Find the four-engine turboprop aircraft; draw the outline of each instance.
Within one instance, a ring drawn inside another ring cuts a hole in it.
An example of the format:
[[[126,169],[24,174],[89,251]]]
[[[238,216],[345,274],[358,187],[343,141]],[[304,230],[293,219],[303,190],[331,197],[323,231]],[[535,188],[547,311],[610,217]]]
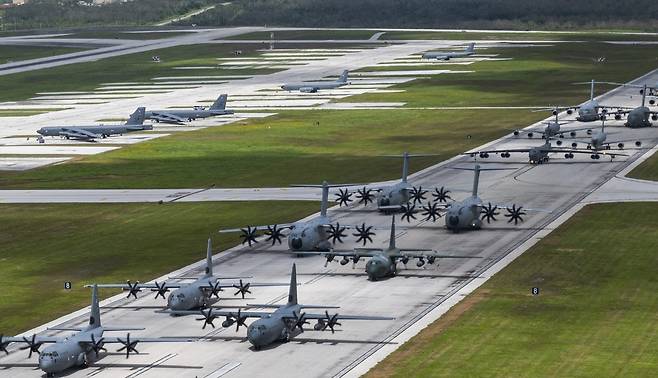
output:
[[[474,54],[474,49],[475,43],[469,43],[469,44],[464,51],[454,52],[428,52],[423,54],[422,57],[424,59],[449,60],[452,58],[457,58],[470,56]]]
[[[365,186],[357,190],[356,195],[358,202],[367,205],[375,199],[377,204],[378,210],[385,213],[404,211],[411,201],[413,204],[420,203],[424,200],[428,191],[423,189],[422,186],[414,187],[408,183],[409,158],[413,157],[436,156],[432,154],[410,154],[406,151],[402,155],[403,161],[401,181],[395,184],[387,186]],[[435,189],[432,194],[437,202],[445,202],[450,199],[449,195],[450,191],[443,187]],[[335,195],[340,206],[346,205],[353,201],[350,197],[355,193],[350,193],[346,190],[342,190]],[[398,155],[391,155],[388,157],[401,157]]]
[[[391,317],[333,314],[329,314],[329,309],[339,309],[335,306],[309,305],[299,304],[297,295],[296,267],[293,263],[287,303],[282,305],[264,304],[248,304],[249,308],[267,308],[274,309],[274,312],[251,311],[230,311],[210,309],[200,311],[203,317],[196,319],[203,322],[203,330],[208,325],[214,328],[214,320],[220,317],[225,317],[221,327],[228,328],[235,324],[237,332],[241,326],[246,326],[245,321],[249,318],[258,318],[247,327],[247,339],[256,350],[277,342],[286,342],[291,340],[296,336],[304,332],[304,326],[310,320],[318,321],[312,328],[317,331],[323,331],[329,328],[333,334],[336,326],[342,325],[338,321],[349,320],[362,320],[366,321],[381,320],[395,320]],[[199,311],[170,311],[176,315],[198,315]],[[305,309],[325,309],[324,313],[313,314],[304,312]]]
[[[178,109],[156,110],[147,111],[144,116],[148,119],[151,119],[157,122],[176,124],[183,124],[186,122],[204,118],[234,114],[233,110],[226,109],[227,98],[227,94],[222,94],[217,99],[209,108],[201,107],[195,107],[192,109]]]
[[[65,137],[67,139],[74,139],[84,141],[93,142],[97,139],[115,135],[120,135],[131,132],[149,130],[153,129],[152,125],[143,125],[145,111],[145,107],[139,107],[135,112],[131,114],[129,119],[125,124],[119,125],[102,125],[80,126],[50,126],[41,128],[36,132],[42,136],[40,137],[51,136]]]
[[[167,298],[167,303],[166,308],[173,310],[188,310],[207,307],[215,303],[220,300],[219,293],[225,289],[235,289],[234,296],[241,295],[243,299],[247,293],[251,294],[250,288],[254,287],[273,286],[279,286],[282,284],[244,283],[243,279],[251,277],[217,277],[213,275],[212,252],[212,247],[211,240],[209,237],[207,247],[207,253],[205,273],[202,277],[196,278],[191,278],[195,281],[188,283],[175,282],[133,283],[129,282],[122,284],[101,284],[95,285],[101,288],[120,288],[128,292],[127,298],[132,296],[136,299],[138,293],[145,289],[149,289],[156,293],[155,298],[161,297],[165,300],[165,294],[174,289]],[[229,280],[240,280],[236,282],[225,282]]]
[[[28,359],[35,353],[39,354],[38,367],[49,376],[77,366],[88,366],[98,360],[100,352],[105,350],[104,345],[113,343],[123,345],[117,352],[125,351],[127,359],[131,353],[139,353],[136,348],[137,343],[164,342],[186,342],[195,341],[194,339],[168,338],[151,338],[131,337],[129,332],[125,338],[104,336],[104,332],[115,331],[135,331],[144,330],[144,328],[126,327],[104,327],[101,323],[97,288],[94,284],[92,291],[91,311],[88,325],[84,328],[51,328],[47,330],[60,331],[76,331],[73,335],[67,337],[35,335],[31,337],[6,337],[0,336],[0,349],[8,354],[7,346],[12,343],[24,343],[28,345],[20,349],[29,349]],[[40,351],[42,344],[52,344]]]
[[[395,276],[397,273],[397,265],[400,261],[406,266],[410,259],[417,259],[416,267],[423,267],[426,263],[432,265],[437,259],[450,258],[479,258],[472,256],[464,256],[441,254],[435,250],[427,249],[411,249],[399,248],[396,246],[395,223],[395,215],[392,220],[389,244],[387,248],[359,248],[349,251],[332,250],[328,252],[300,252],[300,254],[307,255],[323,255],[326,259],[325,267],[337,257],[341,257],[340,264],[345,266],[351,259],[354,268],[361,258],[369,258],[366,264],[365,269],[366,273],[371,281],[375,281],[383,278]]]
[[[291,83],[285,84],[281,86],[282,89],[288,91],[299,91],[303,93],[315,93],[319,90],[329,89],[333,89],[341,87],[350,84],[348,81],[348,71],[344,70],[337,81],[323,81],[309,82]]]
[[[358,238],[357,243],[362,241],[364,245],[368,242],[372,242],[373,226],[366,226],[365,222],[360,225],[342,225],[338,223],[333,224],[327,215],[329,188],[334,187],[344,187],[352,185],[330,185],[325,181],[321,186],[315,185],[295,185],[299,187],[305,187],[322,188],[321,215],[308,221],[301,221],[289,224],[280,224],[257,226],[249,226],[245,228],[220,230],[219,233],[241,232],[242,244],[246,243],[250,246],[258,241],[258,231],[265,231],[268,240],[273,245],[282,243],[281,239],[287,236],[289,249],[293,251],[306,251],[310,250],[327,251],[337,242],[342,242],[342,238],[346,237],[345,230],[350,229],[357,231],[352,235]],[[288,235],[282,234],[285,229],[291,230]]]

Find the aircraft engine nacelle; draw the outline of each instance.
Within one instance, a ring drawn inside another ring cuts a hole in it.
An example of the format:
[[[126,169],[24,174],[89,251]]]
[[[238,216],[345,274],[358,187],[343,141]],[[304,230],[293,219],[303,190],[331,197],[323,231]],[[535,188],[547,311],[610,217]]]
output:
[[[568,115],[574,114],[572,113],[574,112],[573,109],[567,109],[567,111],[566,111]]]
[[[317,88],[311,87],[303,87],[299,89],[300,92],[305,93],[315,93],[317,92]]]
[[[556,143],[559,147],[560,146],[564,143],[560,140],[557,140]]]
[[[651,118],[653,121],[657,121],[658,119],[658,115],[655,115],[655,114],[651,116]]]
[[[314,330],[319,331],[323,330],[326,324],[324,320],[322,319],[318,319],[317,323],[314,326]]]
[[[656,103],[655,99],[651,99],[650,101],[649,99],[649,104],[652,105],[654,105]]]
[[[618,143],[618,145],[617,145],[619,149],[623,149],[624,147],[624,143]]]
[[[636,147],[640,147],[642,143],[640,142],[642,141],[636,141],[635,144]]]
[[[622,118],[620,114],[615,114],[614,118],[616,119],[614,120],[620,120]]]

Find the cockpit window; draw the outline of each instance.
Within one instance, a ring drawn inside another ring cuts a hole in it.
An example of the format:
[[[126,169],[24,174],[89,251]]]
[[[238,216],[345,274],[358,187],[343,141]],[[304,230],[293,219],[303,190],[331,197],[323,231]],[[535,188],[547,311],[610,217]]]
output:
[[[179,293],[178,295],[177,293],[177,298],[182,299],[186,298],[185,297],[185,295],[181,293]]]

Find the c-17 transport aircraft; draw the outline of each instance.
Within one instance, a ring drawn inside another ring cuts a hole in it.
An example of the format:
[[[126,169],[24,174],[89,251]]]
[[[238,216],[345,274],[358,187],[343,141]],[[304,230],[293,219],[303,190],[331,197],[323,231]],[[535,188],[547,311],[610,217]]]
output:
[[[282,305],[262,304],[247,304],[251,308],[265,308],[276,309],[272,312],[250,311],[229,311],[209,309],[201,311],[202,318],[196,319],[203,322],[203,330],[208,325],[214,328],[214,320],[220,317],[226,317],[221,326],[227,328],[235,324],[237,332],[241,326],[246,326],[245,321],[249,318],[258,318],[247,327],[247,339],[253,346],[257,350],[277,342],[288,342],[304,331],[304,326],[310,320],[318,321],[313,328],[317,331],[323,331],[329,328],[333,334],[336,326],[340,326],[342,320],[395,320],[391,317],[348,315],[336,313],[331,316],[327,310],[340,308],[336,306],[309,305],[299,304],[297,294],[296,267],[293,263],[287,303]],[[199,311],[170,311],[177,315],[198,315]],[[313,314],[304,312],[305,309],[325,309],[324,313]]]
[[[465,50],[460,52],[428,52],[423,54],[422,57],[424,59],[449,60],[452,58],[457,58],[470,56],[474,54],[474,49],[475,43],[469,43]]]
[[[165,295],[171,289],[175,289],[168,295],[166,308],[173,310],[189,310],[208,307],[220,300],[218,293],[228,288],[236,289],[234,296],[240,294],[244,298],[246,293],[251,293],[250,287],[275,286],[282,286],[279,284],[243,283],[242,279],[247,277],[217,277],[213,275],[212,260],[212,247],[211,240],[209,237],[207,247],[207,253],[205,273],[202,277],[196,278],[191,283],[167,282],[141,283],[137,282],[133,283],[129,281],[124,284],[102,284],[94,285],[100,288],[120,288],[128,292],[127,298],[131,296],[137,298],[136,294],[144,289],[149,289],[156,293],[155,298],[161,297],[165,300]],[[239,279],[239,282],[220,283],[220,280],[236,280]]]
[[[100,352],[105,350],[104,345],[114,343],[123,345],[117,352],[125,351],[127,359],[131,353],[139,353],[136,348],[137,343],[164,342],[190,342],[196,340],[188,338],[184,339],[178,338],[147,338],[131,337],[129,332],[125,338],[104,336],[105,331],[129,331],[144,330],[144,328],[126,327],[106,327],[101,325],[100,311],[97,291],[97,287],[93,285],[92,294],[91,311],[88,325],[84,328],[48,328],[48,330],[63,331],[75,331],[76,333],[67,337],[32,335],[32,337],[0,337],[0,349],[8,354],[7,347],[10,343],[24,343],[28,345],[20,349],[29,349],[28,359],[35,353],[39,354],[38,367],[49,376],[59,373],[76,366],[89,366],[99,359]],[[52,344],[42,351],[38,350],[44,344]]]
[[[357,190],[356,195],[358,202],[367,205],[376,198],[377,207],[380,212],[388,213],[402,211],[409,207],[409,203],[412,201],[414,205],[423,201],[428,191],[423,189],[422,186],[415,187],[408,184],[409,158],[413,157],[436,156],[431,154],[410,154],[406,151],[402,155],[403,160],[402,175],[400,182],[387,186],[365,186]],[[449,195],[450,191],[442,187],[440,189],[436,188],[432,194],[437,202],[446,202],[450,197]],[[346,205],[353,201],[350,197],[354,194],[342,190],[336,194],[339,205]],[[398,155],[391,155],[387,157],[401,157]]]
[[[431,265],[435,263],[436,259],[449,258],[479,258],[477,257],[439,254],[437,251],[428,249],[409,249],[399,248],[396,246],[395,223],[395,215],[392,220],[389,244],[387,248],[357,248],[351,251],[346,251],[332,250],[328,252],[301,252],[302,255],[323,255],[326,259],[325,267],[337,257],[341,257],[340,264],[345,266],[351,259],[354,268],[361,258],[371,258],[366,262],[365,271],[370,281],[374,281],[388,277],[394,277],[397,273],[397,265],[400,261],[406,266],[410,259],[417,259],[416,267],[423,267],[426,263]]]
[[[573,106],[561,106],[552,109],[555,111],[566,110],[567,114],[571,115],[575,109],[578,113],[578,116],[576,117],[576,121],[583,122],[592,122],[600,120],[600,117],[614,109],[619,109],[619,107],[601,105],[598,100],[595,99],[594,94],[595,80],[591,80],[590,82],[574,83],[577,84],[590,84],[590,99],[581,105]],[[601,84],[606,82],[597,82]]]
[[[321,186],[315,185],[294,185],[298,187],[322,187],[321,212],[320,216],[307,221],[301,221],[290,224],[280,224],[257,226],[249,226],[239,229],[226,229],[218,231],[221,233],[242,232],[243,244],[247,243],[251,246],[257,242],[258,231],[265,230],[265,234],[268,235],[267,241],[271,241],[272,245],[279,243],[284,236],[283,230],[289,229],[288,240],[288,246],[291,251],[307,251],[311,250],[326,251],[330,250],[333,242],[342,242],[342,238],[347,236],[344,232],[348,229],[355,229],[353,236],[358,237],[357,242],[361,242],[365,245],[368,241],[373,242],[371,237],[375,234],[372,226],[368,226],[364,223],[360,225],[343,225],[339,223],[333,224],[327,215],[329,188],[350,186],[352,185],[330,185],[325,181]]]
[[[102,125],[80,126],[53,126],[40,128],[37,133],[41,135],[39,142],[43,142],[42,137],[49,136],[56,136],[85,141],[92,142],[100,138],[105,138],[112,135],[120,135],[131,132],[149,130],[153,129],[152,125],[143,125],[145,111],[145,107],[139,107],[130,117],[126,123],[121,125]]]
[[[285,84],[281,86],[282,89],[288,91],[299,91],[303,93],[315,93],[319,90],[329,89],[333,89],[341,87],[350,84],[348,81],[348,71],[344,70],[340,76],[337,81],[321,81],[311,82],[289,83]]]
[[[174,124],[184,124],[185,122],[192,121],[198,118],[205,118],[217,116],[234,114],[233,110],[226,109],[227,98],[227,94],[222,94],[217,99],[209,108],[201,107],[195,107],[191,110],[185,109],[152,110],[145,113],[145,118],[157,121],[158,122]]]

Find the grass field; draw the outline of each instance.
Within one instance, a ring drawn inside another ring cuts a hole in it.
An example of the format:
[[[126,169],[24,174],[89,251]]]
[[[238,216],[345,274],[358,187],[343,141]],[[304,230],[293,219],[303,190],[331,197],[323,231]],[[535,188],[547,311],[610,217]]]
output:
[[[609,377],[654,377],[658,368],[658,277],[658,229],[655,225],[657,221],[658,203],[596,205],[587,207],[503,270],[374,368],[366,377]],[[532,287],[540,287],[540,293],[537,297],[530,294]]]
[[[213,44],[202,44],[198,45],[181,46],[103,59],[98,61],[66,65],[57,67],[3,76],[3,89],[0,93],[0,101],[12,101],[25,100],[38,92],[59,91],[87,91],[95,89],[100,83],[115,82],[136,82],[147,81],[156,76],[222,75],[247,75],[263,73],[269,73],[277,71],[272,69],[252,70],[226,70],[218,68],[189,71],[173,69],[180,66],[214,66],[218,64],[217,58],[226,58],[234,56],[233,52],[237,47],[243,51],[241,57],[258,56],[257,50],[263,47],[251,45],[239,46]],[[155,55],[159,56],[162,60],[157,64],[150,59]]]
[[[573,85],[573,83],[592,80],[625,82],[656,68],[658,53],[651,45],[612,45],[601,43],[573,44],[567,43],[553,46],[529,48],[501,48],[481,50],[482,54],[495,54],[514,59],[506,61],[485,61],[467,65],[452,65],[448,64],[431,67],[435,69],[474,70],[474,73],[437,75],[393,87],[406,91],[397,93],[375,93],[352,96],[340,101],[349,102],[406,102],[410,107],[437,106],[528,106],[573,105],[586,100],[590,92],[587,85]],[[606,63],[594,65],[592,58],[606,56]],[[609,91],[611,87],[599,86],[597,94]],[[388,70],[395,67],[375,67],[371,70]],[[404,67],[405,70],[423,69],[423,67]]]
[[[37,109],[0,109],[0,117],[28,116],[46,113],[55,111],[64,110],[59,108],[44,108],[40,109],[36,108]]]
[[[0,64],[1,64],[45,57],[76,52],[86,50],[82,48],[62,47],[31,46],[23,46],[3,45],[0,49]]]
[[[127,279],[149,280],[204,258],[207,237],[212,236],[215,252],[237,244],[238,238],[233,235],[220,237],[216,230],[221,228],[240,227],[246,224],[294,221],[318,210],[320,204],[313,202],[282,202],[214,203],[201,203],[145,204],[90,204],[0,205],[0,243],[3,247],[0,268],[0,275],[3,289],[0,295],[0,333],[12,335],[48,321],[89,304],[89,291],[81,285],[94,282],[123,282]],[[63,289],[64,281],[72,281],[73,289],[67,292]]]
[[[658,181],[658,153],[654,153],[651,157],[646,160],[630,172],[627,176],[628,177],[646,180]]]
[[[521,125],[526,125],[543,117],[541,113],[501,110],[482,111],[344,110],[318,110],[314,111],[287,111],[271,118],[251,120],[230,125],[182,133],[142,143],[107,153],[83,158],[70,163],[23,172],[0,172],[0,188],[147,188],[202,187],[214,184],[219,187],[282,186],[297,183],[318,183],[325,179],[334,182],[367,182],[400,177],[401,161],[379,156],[406,151],[439,154],[435,157],[412,159],[412,169],[419,169],[501,136]]]

